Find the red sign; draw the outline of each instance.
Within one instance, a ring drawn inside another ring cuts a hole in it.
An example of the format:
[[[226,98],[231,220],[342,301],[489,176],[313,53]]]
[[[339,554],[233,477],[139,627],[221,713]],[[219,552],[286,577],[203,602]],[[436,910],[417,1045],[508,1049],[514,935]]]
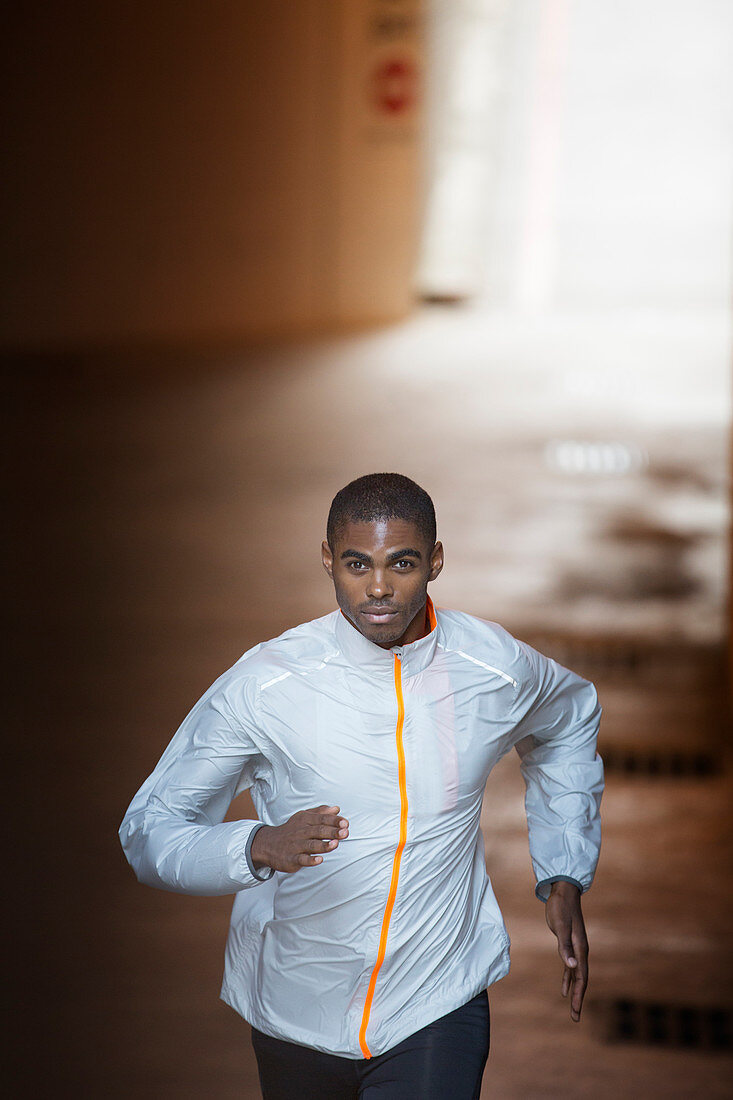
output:
[[[418,75],[416,66],[410,58],[395,58],[380,62],[374,72],[372,80],[373,98],[378,108],[385,113],[393,115],[403,114],[413,107],[417,98]]]

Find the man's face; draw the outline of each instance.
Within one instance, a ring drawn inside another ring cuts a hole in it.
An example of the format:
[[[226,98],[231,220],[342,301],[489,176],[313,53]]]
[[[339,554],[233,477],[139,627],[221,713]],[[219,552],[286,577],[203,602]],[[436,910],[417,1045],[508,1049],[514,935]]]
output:
[[[346,617],[369,640],[385,648],[415,641],[427,633],[426,614],[427,584],[438,576],[443,566],[443,550],[440,542],[430,547],[413,523],[398,519],[381,519],[369,522],[349,522],[339,532],[333,549],[325,541],[322,546],[322,562],[334,584],[337,602]]]

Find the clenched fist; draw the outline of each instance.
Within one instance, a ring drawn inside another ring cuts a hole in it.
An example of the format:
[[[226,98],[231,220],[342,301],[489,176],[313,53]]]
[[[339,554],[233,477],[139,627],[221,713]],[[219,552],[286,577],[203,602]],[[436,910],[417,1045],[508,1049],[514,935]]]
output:
[[[275,870],[293,873],[304,867],[320,864],[323,859],[323,854],[334,850],[349,834],[349,821],[340,816],[340,806],[321,806],[297,812],[281,826],[264,826],[256,832],[251,848],[251,859],[256,868],[269,867]]]

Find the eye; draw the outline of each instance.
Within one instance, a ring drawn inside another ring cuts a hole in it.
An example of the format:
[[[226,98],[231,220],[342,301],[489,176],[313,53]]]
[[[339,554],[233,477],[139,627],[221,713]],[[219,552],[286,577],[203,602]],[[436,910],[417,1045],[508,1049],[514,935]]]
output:
[[[347,569],[354,571],[361,571],[366,568],[365,564],[362,562],[357,560],[353,560],[346,563]]]
[[[394,563],[395,567],[400,571],[406,571],[414,567],[414,563],[409,559],[401,559]]]

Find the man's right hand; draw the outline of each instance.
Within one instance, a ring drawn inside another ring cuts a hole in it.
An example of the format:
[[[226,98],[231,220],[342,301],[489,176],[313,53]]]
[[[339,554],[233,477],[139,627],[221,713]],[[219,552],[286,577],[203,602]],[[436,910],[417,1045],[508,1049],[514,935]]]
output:
[[[349,836],[349,821],[340,816],[340,806],[321,806],[297,812],[281,826],[264,826],[257,830],[251,846],[250,855],[255,868],[267,867],[290,873],[295,872],[304,867],[320,864],[323,859],[323,854],[335,850],[340,842]]]

